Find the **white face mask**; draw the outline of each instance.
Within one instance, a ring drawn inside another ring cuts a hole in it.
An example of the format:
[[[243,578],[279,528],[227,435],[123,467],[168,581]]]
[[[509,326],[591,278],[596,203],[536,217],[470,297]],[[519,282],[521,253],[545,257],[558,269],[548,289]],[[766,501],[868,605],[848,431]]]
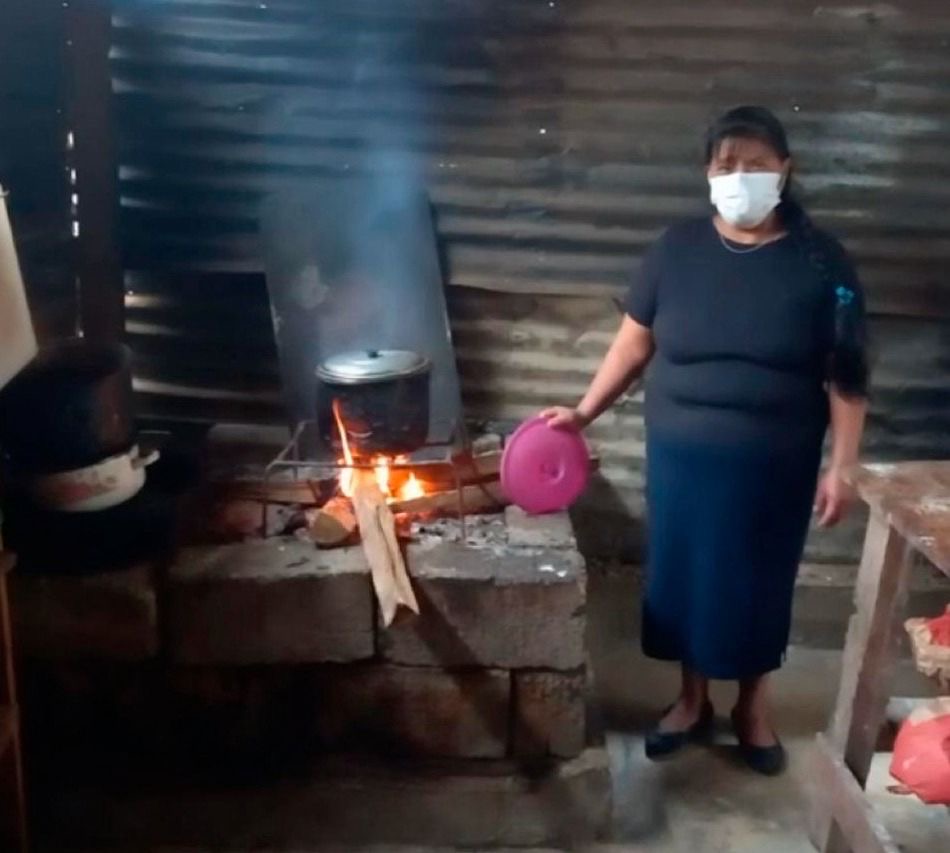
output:
[[[761,224],[780,202],[780,195],[784,179],[784,174],[771,172],[736,172],[709,178],[710,192],[710,199],[722,218],[731,225],[741,228],[753,228]]]

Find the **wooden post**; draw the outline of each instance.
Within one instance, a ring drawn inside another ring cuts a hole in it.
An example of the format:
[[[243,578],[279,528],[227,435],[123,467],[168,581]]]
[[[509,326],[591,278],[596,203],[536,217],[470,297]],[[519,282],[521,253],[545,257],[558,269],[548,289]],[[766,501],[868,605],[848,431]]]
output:
[[[850,621],[843,658],[839,691],[827,741],[833,756],[841,759],[862,790],[866,782],[879,732],[885,719],[893,666],[907,591],[907,583],[911,552],[908,544],[877,511],[872,510],[855,589],[856,612]],[[819,793],[813,806],[812,825],[813,842],[824,853],[846,853],[850,848],[841,831],[831,818],[831,802]]]
[[[28,849],[25,788],[22,756],[21,727],[17,699],[11,619],[8,594],[7,577],[14,564],[13,556],[3,551],[0,541],[0,655],[2,662],[0,673],[0,807],[2,811],[3,825],[0,829],[0,836],[10,833],[11,837],[6,842],[12,846],[2,848],[25,853]]]
[[[109,56],[111,41],[112,0],[66,0],[66,57],[72,85],[68,115],[73,144],[71,160],[75,175],[74,193],[78,196],[77,216],[79,225],[77,255],[81,330],[86,337],[94,341],[112,342],[120,340],[124,333],[124,283],[117,236],[118,190],[117,164],[112,109],[112,89]]]

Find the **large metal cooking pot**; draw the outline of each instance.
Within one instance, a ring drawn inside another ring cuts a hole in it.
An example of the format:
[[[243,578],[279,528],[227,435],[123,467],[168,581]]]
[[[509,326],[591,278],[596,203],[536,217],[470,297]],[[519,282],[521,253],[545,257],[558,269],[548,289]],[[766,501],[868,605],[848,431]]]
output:
[[[0,392],[0,445],[16,473],[41,474],[80,469],[129,451],[134,443],[132,388],[129,350],[121,345],[98,345],[75,338],[46,348]]]
[[[336,400],[352,451],[359,455],[382,454],[393,455],[410,453],[425,444],[429,429],[429,411],[431,362],[424,356],[412,350],[366,350],[340,354],[327,359],[317,367],[316,374],[320,384],[317,415],[322,438],[330,446],[340,448],[340,443],[332,406]]]

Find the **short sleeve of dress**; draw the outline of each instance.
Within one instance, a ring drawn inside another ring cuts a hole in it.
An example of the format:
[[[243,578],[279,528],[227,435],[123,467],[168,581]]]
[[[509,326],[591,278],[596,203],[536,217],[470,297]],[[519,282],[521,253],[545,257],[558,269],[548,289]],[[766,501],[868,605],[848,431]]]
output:
[[[853,263],[841,244],[831,238],[825,251],[829,257],[832,275],[832,292],[827,296],[829,307],[827,317],[830,349],[827,374],[828,381],[846,396],[866,397],[868,393],[869,372],[867,354],[867,331],[866,304],[864,291]]]
[[[657,307],[661,274],[664,241],[662,237],[649,247],[643,258],[640,266],[634,275],[626,296],[624,308],[627,314],[641,326],[652,327]]]

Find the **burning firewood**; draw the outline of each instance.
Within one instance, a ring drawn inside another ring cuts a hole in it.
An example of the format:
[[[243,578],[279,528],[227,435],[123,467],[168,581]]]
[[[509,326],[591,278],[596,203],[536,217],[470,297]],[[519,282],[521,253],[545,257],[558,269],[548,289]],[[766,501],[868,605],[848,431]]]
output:
[[[332,547],[339,546],[354,535],[357,527],[357,521],[351,501],[344,496],[337,496],[332,498],[320,508],[308,514],[308,535],[320,547]]]
[[[450,489],[443,491],[428,493],[412,499],[395,499],[388,504],[394,513],[427,513],[436,512],[457,513],[460,505],[459,489]],[[463,485],[461,492],[461,505],[464,512],[477,513],[499,509],[508,503],[503,494],[499,483],[495,481],[474,485]]]
[[[387,627],[392,624],[399,608],[403,607],[418,615],[419,608],[398,543],[395,530],[395,519],[377,482],[373,472],[354,470],[352,481],[352,501],[359,527],[362,545],[371,569],[373,584],[380,607],[383,624]]]
[[[258,481],[244,481],[224,483],[218,487],[222,495],[229,499],[307,505],[318,505],[337,487],[338,479],[335,473],[323,479],[312,479],[295,481],[275,480],[265,483]],[[414,489],[406,489],[406,483],[413,481],[416,492],[437,492],[455,488],[455,477],[451,463],[437,466],[421,466],[411,471],[401,467],[393,467],[389,473],[393,493],[397,496]],[[501,453],[497,450],[484,453],[462,454],[456,458],[460,478],[463,484],[497,479],[500,468]],[[406,494],[406,499],[414,495]]]

